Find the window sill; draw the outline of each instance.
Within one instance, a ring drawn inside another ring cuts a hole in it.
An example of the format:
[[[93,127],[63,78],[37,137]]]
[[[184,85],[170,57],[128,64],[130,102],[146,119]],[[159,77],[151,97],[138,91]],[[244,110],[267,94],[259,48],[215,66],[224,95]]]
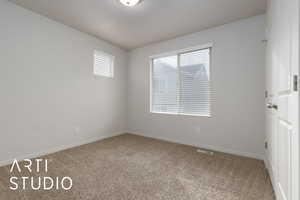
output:
[[[151,114],[161,114],[166,115],[181,116],[196,117],[204,117],[211,118],[211,115],[203,115],[189,114],[179,114],[175,113],[161,112],[156,112],[150,111]]]

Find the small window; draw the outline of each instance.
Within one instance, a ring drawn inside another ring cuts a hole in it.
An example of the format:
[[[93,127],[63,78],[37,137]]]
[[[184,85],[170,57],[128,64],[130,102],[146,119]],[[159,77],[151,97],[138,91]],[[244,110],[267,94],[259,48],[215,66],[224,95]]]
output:
[[[112,78],[114,74],[113,75],[114,61],[114,56],[107,54],[103,52],[98,51],[94,51],[94,75],[99,76],[103,76]]]
[[[168,56],[158,57],[152,59],[151,74],[151,112],[156,113],[184,115],[201,116],[211,116],[210,109],[210,54],[211,48],[205,48],[207,49],[194,50],[192,51],[175,53]]]

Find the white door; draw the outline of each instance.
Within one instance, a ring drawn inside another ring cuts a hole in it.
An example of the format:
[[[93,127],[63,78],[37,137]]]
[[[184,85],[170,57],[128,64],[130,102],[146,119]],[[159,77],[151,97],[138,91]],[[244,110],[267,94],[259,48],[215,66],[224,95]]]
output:
[[[298,107],[299,102],[298,95],[299,83],[298,85],[299,57],[299,4],[299,0],[269,0],[268,11],[268,25],[267,64],[267,71],[266,69],[268,98],[266,99],[267,107],[267,126],[268,156],[269,168],[277,198],[280,200],[299,200],[299,143],[298,118],[299,114]]]

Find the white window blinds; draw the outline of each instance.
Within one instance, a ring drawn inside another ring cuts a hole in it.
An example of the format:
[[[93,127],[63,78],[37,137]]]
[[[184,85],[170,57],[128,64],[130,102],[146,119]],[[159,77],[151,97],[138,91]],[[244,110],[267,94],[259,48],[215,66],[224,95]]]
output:
[[[205,49],[196,50],[165,57],[161,57],[152,59],[151,80],[152,78],[151,91],[151,112],[157,113],[176,114],[200,116],[211,116],[210,109],[210,48]]]
[[[94,74],[98,76],[113,77],[114,60],[114,56],[107,54],[103,52],[98,51],[94,51]]]

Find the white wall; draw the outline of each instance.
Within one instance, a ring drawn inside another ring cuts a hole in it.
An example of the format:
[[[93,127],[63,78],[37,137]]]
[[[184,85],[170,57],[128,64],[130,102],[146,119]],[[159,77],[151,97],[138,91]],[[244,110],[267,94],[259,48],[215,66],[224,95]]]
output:
[[[261,42],[264,38],[264,16],[257,16],[252,18],[178,38],[137,49],[130,52],[128,86],[128,117],[129,121],[128,128],[129,132],[162,139],[233,153],[259,158],[262,158],[264,153],[264,138],[265,136],[264,125],[264,44]],[[213,89],[212,118],[200,117],[177,116],[171,115],[155,114],[149,113],[149,56],[180,49],[210,43],[214,43],[212,54],[212,85]]]
[[[14,158],[21,158],[46,153],[79,144],[96,140],[105,137],[125,132],[126,122],[127,93],[127,53],[119,48],[36,14],[3,0],[0,0],[0,165],[8,162]],[[99,78],[93,77],[93,49],[101,50],[116,56],[115,65],[115,79]]]
[[[127,85],[127,53],[119,48],[19,7],[4,0],[0,0],[0,134],[0,165],[7,163],[15,158],[22,158],[42,154],[121,133],[126,131],[147,136],[224,151],[256,157],[261,157],[263,153],[264,128],[264,47],[261,42],[264,34],[264,16],[259,16],[223,26],[141,48],[132,51],[129,56],[130,60],[128,76],[129,80]],[[212,104],[212,118],[179,116],[154,114],[149,113],[149,56],[184,48],[204,44],[214,42],[213,50],[212,81],[215,100]],[[101,78],[93,76],[92,69],[94,48],[116,55],[115,72],[114,79]]]

